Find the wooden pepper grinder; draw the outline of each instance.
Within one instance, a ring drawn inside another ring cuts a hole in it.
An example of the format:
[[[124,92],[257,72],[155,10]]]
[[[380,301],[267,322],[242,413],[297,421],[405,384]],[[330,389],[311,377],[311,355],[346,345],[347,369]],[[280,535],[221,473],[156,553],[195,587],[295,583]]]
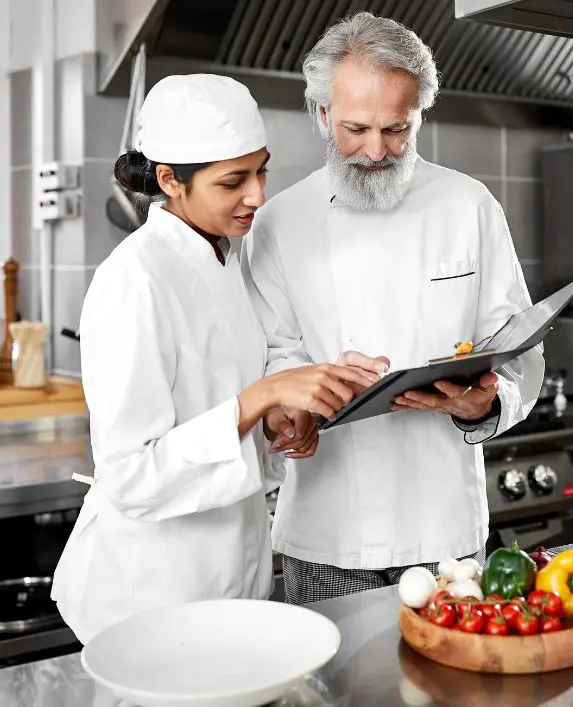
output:
[[[18,278],[19,264],[12,257],[2,266],[4,285],[4,340],[0,352],[0,383],[9,384],[13,383],[12,351],[13,340],[9,325],[17,321],[17,312]]]

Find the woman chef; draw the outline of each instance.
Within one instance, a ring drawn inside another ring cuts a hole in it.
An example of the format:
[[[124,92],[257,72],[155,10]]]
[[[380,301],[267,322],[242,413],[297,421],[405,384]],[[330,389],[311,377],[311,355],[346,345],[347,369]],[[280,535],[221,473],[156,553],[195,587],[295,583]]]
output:
[[[265,446],[262,418],[277,405],[315,411],[329,417],[353,396],[349,384],[369,385],[354,369],[338,366],[306,366],[265,378],[266,341],[246,294],[236,255],[229,253],[228,237],[242,237],[249,231],[255,210],[262,205],[267,158],[265,130],[256,104],[245,86],[227,77],[208,75],[167,76],[150,90],[139,116],[138,150],[120,156],[114,169],[117,180],[131,191],[164,196],[163,204],[152,203],[146,224],[124,240],[97,270],[85,299],[80,326],[83,380],[90,415],[95,478],[56,571],[52,594],[65,621],[83,643],[109,624],[143,610],[197,599],[223,597],[268,598],[272,579],[270,533],[264,493],[280,483]],[[301,450],[314,452],[316,431],[310,416]]]

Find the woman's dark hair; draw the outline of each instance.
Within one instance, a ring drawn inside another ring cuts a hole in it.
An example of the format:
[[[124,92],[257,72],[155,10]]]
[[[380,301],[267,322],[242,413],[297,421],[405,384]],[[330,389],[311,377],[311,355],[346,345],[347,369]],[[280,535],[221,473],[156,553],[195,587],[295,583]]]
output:
[[[163,194],[156,177],[156,168],[158,164],[165,164],[172,168],[176,180],[186,185],[186,191],[190,191],[192,178],[194,174],[210,165],[212,163],[180,164],[160,163],[147,159],[141,152],[134,150],[129,150],[117,159],[114,169],[114,175],[119,184],[129,191],[140,193],[149,196],[155,196]]]

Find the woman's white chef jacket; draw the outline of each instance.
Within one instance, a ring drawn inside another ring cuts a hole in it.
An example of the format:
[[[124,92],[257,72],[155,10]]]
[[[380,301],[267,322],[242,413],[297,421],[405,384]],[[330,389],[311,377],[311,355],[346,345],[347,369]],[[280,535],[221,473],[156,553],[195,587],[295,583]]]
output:
[[[353,339],[370,355],[386,354],[393,370],[423,365],[430,359],[453,354],[455,342],[470,340],[477,342],[495,332],[512,314],[531,304],[503,211],[484,185],[465,175],[418,159],[413,182],[403,200],[394,210],[358,212],[344,206],[330,190],[327,169],[323,168],[270,200],[256,216],[254,229],[245,242],[241,265],[269,343],[268,373],[306,364],[334,361]],[[498,435],[525,417],[534,405],[541,386],[545,362],[537,347],[503,368],[500,384],[501,416],[491,425],[464,434],[445,413],[404,411],[341,426],[322,434],[317,455],[306,460],[288,460],[286,480],[280,492],[273,528],[273,545],[277,550],[298,559],[348,568],[385,568],[439,560],[473,553],[485,544],[489,532],[483,453],[480,441],[497,430]]]
[[[175,216],[154,204],[145,225],[126,239],[97,270],[86,297],[80,325],[83,381],[90,416],[96,484],[90,489],[56,571],[52,594],[62,615],[83,643],[112,622],[149,608],[212,597],[268,598],[272,581],[272,561],[265,491],[275,486],[260,422],[241,442],[238,435],[238,393],[264,374],[267,344],[244,287],[236,254],[231,255],[223,268],[209,243]],[[268,469],[266,490],[263,469]]]

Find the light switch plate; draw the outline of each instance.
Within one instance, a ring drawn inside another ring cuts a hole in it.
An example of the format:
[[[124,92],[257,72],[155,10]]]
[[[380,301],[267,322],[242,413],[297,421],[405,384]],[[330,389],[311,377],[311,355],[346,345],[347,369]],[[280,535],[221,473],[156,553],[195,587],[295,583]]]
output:
[[[81,192],[75,191],[60,192],[54,191],[45,192],[39,196],[39,202],[38,206],[40,218],[44,221],[63,219],[78,218],[81,214]]]

